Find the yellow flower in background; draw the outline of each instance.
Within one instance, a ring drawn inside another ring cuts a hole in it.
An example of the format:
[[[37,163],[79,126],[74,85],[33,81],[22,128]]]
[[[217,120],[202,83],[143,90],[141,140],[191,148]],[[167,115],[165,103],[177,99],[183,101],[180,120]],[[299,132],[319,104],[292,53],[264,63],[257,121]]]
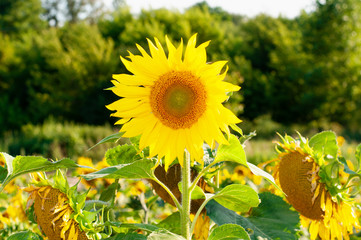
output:
[[[14,220],[17,219],[21,222],[23,222],[27,221],[28,218],[27,217],[23,207],[23,203],[22,190],[18,189],[18,191],[16,195],[10,199],[10,204],[7,208],[6,213],[8,213],[9,218]]]
[[[109,167],[109,165],[104,158],[100,161],[94,166],[92,159],[88,157],[86,157],[80,156],[82,157],[78,157],[77,162],[80,165],[87,166],[91,168],[77,168],[76,171],[77,175],[85,175],[107,167]],[[105,187],[109,186],[110,184],[114,182],[114,180],[113,179],[109,179],[101,178],[90,180],[88,181],[82,178],[81,182],[87,187],[96,187],[98,181],[99,185],[101,185]]]
[[[189,39],[183,58],[183,42],[176,48],[166,36],[166,43],[168,50],[168,58],[158,39],[155,37],[155,45],[149,39],[150,56],[141,46],[136,45],[142,55],[134,55],[130,52],[129,61],[121,57],[122,62],[133,75],[125,74],[114,74],[112,91],[122,98],[107,106],[111,110],[116,111],[111,115],[121,119],[115,123],[123,125],[120,131],[124,133],[123,137],[133,137],[141,135],[140,142],[141,149],[149,146],[151,156],[158,155],[159,159],[164,158],[165,169],[177,158],[182,165],[185,148],[189,152],[192,160],[201,161],[203,156],[203,145],[204,141],[212,147],[217,142],[221,144],[228,142],[222,133],[229,133],[228,125],[240,122],[238,118],[229,110],[221,104],[228,99],[227,92],[239,91],[239,87],[223,81],[227,71],[221,72],[227,61],[218,61],[211,64],[207,63],[206,48],[210,42],[203,43],[196,48],[196,34]]]
[[[130,194],[134,196],[137,196],[141,194],[141,193],[145,193],[146,189],[146,188],[145,184],[141,181],[134,181],[129,184],[130,188]]]
[[[340,240],[345,239],[349,239],[349,235],[353,232],[354,228],[360,228],[357,216],[353,207],[354,203],[348,195],[346,187],[346,192],[341,192],[341,186],[337,185],[340,190],[335,190],[336,183],[332,182],[326,176],[324,171],[321,175],[321,169],[325,169],[326,163],[323,156],[313,152],[313,149],[309,147],[307,139],[302,143],[286,137],[283,143],[278,143],[280,150],[278,157],[278,163],[275,167],[275,178],[283,191],[287,200],[301,215],[301,226],[308,227],[311,240],[319,238],[323,240],[336,239]],[[342,172],[337,170],[337,176],[342,176]]]
[[[338,146],[342,147],[341,146],[345,143],[345,138],[341,136],[338,136],[337,138],[337,142]]]
[[[220,175],[220,181],[222,182],[246,184],[250,181],[254,183],[254,184],[258,186],[261,184],[262,178],[261,176],[257,176],[253,174],[249,168],[242,165],[238,165],[232,170],[232,174],[225,168],[221,170]]]
[[[199,240],[207,240],[209,235],[210,223],[210,217],[208,217],[206,212],[202,212],[197,219],[195,226],[194,233],[194,239]],[[191,214],[190,217],[193,222],[194,216],[195,215]]]
[[[87,157],[80,156],[79,158],[78,156],[77,163],[80,165],[87,166],[91,168],[77,168],[76,171],[79,175],[82,175],[94,172],[94,167],[93,162],[91,158]]]
[[[9,225],[11,221],[9,217],[4,214],[4,216],[1,212],[0,214],[0,230],[5,228],[5,225]]]

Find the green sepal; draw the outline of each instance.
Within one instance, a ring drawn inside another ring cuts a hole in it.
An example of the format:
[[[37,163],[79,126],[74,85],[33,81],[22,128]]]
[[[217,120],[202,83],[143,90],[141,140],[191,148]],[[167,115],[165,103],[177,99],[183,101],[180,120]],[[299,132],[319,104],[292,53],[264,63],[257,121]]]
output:
[[[243,132],[242,129],[235,124],[230,124],[229,127],[230,125],[231,129],[238,133],[242,136],[243,136]]]
[[[246,135],[242,135],[239,139],[241,144],[245,144],[246,142],[250,140],[257,135],[256,132],[257,131],[253,131]]]
[[[116,142],[121,138],[124,133],[125,132],[119,132],[108,136],[104,138],[100,141],[90,148],[89,147],[88,151],[101,144],[110,142],[112,143]]]

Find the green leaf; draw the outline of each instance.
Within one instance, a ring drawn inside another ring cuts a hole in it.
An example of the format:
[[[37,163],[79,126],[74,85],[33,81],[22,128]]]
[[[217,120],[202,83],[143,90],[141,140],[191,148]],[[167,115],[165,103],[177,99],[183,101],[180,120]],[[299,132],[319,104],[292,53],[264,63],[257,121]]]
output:
[[[9,239],[7,240],[40,240],[41,238],[36,234],[28,230],[29,231],[24,231],[13,234],[7,238]]]
[[[243,136],[243,132],[241,128],[240,128],[235,124],[230,124],[230,126],[233,130],[237,132],[242,136]]]
[[[88,151],[101,144],[109,142],[116,142],[121,138],[124,133],[123,132],[120,132],[116,133],[106,137],[90,148],[89,147]]]
[[[160,228],[162,228],[167,229],[167,230],[176,234],[181,234],[180,216],[180,214],[179,212],[175,212],[160,222],[157,226]]]
[[[154,165],[155,167],[155,162],[151,160],[147,159],[142,159],[144,160],[139,160],[131,163],[125,164],[121,164],[105,168],[95,172],[84,175],[81,176],[86,180],[90,180],[98,178],[103,178],[118,179],[122,178],[131,179],[151,179],[155,178],[153,171]]]
[[[130,223],[112,222],[110,221],[105,223],[106,226],[111,226],[119,228],[125,228],[133,230],[140,230],[144,231],[151,232],[155,231],[159,229],[158,227],[150,224]]]
[[[344,172],[348,173],[349,174],[357,174],[356,172],[350,169],[345,158],[343,157],[338,157],[338,160],[343,164],[344,168]]]
[[[8,173],[2,184],[0,188],[0,193],[6,185],[12,180],[17,177],[23,174],[34,172],[45,171],[52,171],[58,169],[65,168],[69,168],[82,167],[74,162],[73,160],[66,158],[58,161],[52,162],[43,157],[33,156],[17,156],[14,158],[10,158],[3,153],[0,153],[6,159],[7,169]]]
[[[260,202],[258,195],[251,187],[245,185],[239,184],[232,184],[227,186],[217,193],[212,197],[216,201],[223,206],[231,210],[239,212],[247,212],[252,207],[257,207]]]
[[[257,136],[256,131],[252,131],[254,132],[251,132],[247,135],[242,135],[239,140],[240,140],[240,143],[243,144],[248,141],[252,138],[256,136],[256,134]]]
[[[138,152],[134,146],[130,145],[124,144],[125,145],[117,146],[108,150],[105,155],[105,158],[108,164],[111,166],[122,164],[130,163],[140,159],[140,157],[138,154]]]
[[[8,174],[8,173],[7,169],[1,166],[0,167],[0,184],[1,184]]]
[[[134,233],[126,233],[128,234],[122,233],[120,233],[112,237],[104,239],[105,240],[145,240],[148,238],[145,236],[140,234]]]
[[[201,199],[205,199],[205,194],[202,189],[203,188],[200,188],[197,184],[191,194],[191,198],[192,200]],[[178,184],[178,188],[180,192],[184,192],[182,190],[182,184],[180,181]]]
[[[186,240],[182,236],[172,233],[164,229],[160,229],[152,233],[148,236],[147,240]]]
[[[0,162],[4,162],[7,164],[3,167],[4,166],[0,166],[0,183],[2,183],[8,174],[8,170],[6,169],[10,169],[12,172],[12,167],[11,163],[9,166],[9,162],[10,164],[13,160],[15,158],[6,153],[2,152],[0,152],[0,158],[2,161]]]
[[[260,176],[264,177],[267,181],[277,188],[279,191],[283,192],[281,188],[276,184],[274,179],[273,176],[251,163],[247,162],[248,167],[254,175]]]
[[[273,239],[292,240],[298,239],[297,229],[299,228],[299,216],[297,212],[289,210],[292,206],[283,201],[281,197],[280,197],[267,192],[258,194],[261,200],[260,204],[257,208],[253,208],[250,214],[247,218],[240,215],[222,206],[215,201],[211,200],[206,206],[208,216],[218,225],[228,224],[230,223],[239,225],[246,229],[251,239],[252,240],[258,240],[260,237],[271,240]]]
[[[237,137],[231,134],[229,139],[229,143],[228,145],[226,144],[220,145],[217,151],[217,153],[214,161],[213,164],[224,161],[230,161],[238,163],[247,166],[247,164],[246,155],[242,145],[241,144]]]
[[[100,201],[106,201],[104,202],[111,200],[115,194],[117,189],[118,189],[119,183],[117,182],[112,183],[109,187],[108,187],[104,190],[102,192],[99,198]]]
[[[208,239],[209,240],[250,240],[250,238],[246,231],[245,232],[244,228],[238,225],[234,224],[225,224],[214,228],[214,229],[211,233]]]
[[[325,131],[315,135],[311,138],[309,142],[309,146],[315,151],[321,154],[323,154],[327,156],[332,156],[335,160],[337,155],[338,149],[337,142],[335,133],[331,131]]]

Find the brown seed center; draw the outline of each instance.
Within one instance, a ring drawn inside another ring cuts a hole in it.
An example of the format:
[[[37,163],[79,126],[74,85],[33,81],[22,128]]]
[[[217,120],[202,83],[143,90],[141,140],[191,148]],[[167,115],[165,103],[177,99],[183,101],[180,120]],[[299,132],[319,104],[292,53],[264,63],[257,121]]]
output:
[[[165,125],[173,129],[189,128],[198,121],[198,120],[206,110],[206,91],[204,86],[200,81],[200,79],[188,71],[171,71],[159,77],[152,87],[150,95],[150,104],[154,115]]]
[[[291,152],[281,157],[281,161],[279,167],[279,179],[281,187],[284,192],[287,196],[286,197],[290,204],[300,213],[304,216],[310,219],[319,220],[323,220],[323,212],[321,208],[321,194],[319,194],[312,204],[312,201],[315,191],[311,184],[312,172],[313,167],[314,163],[306,160],[306,158],[308,155],[297,152]],[[322,184],[320,187],[320,193],[323,191],[324,187]]]

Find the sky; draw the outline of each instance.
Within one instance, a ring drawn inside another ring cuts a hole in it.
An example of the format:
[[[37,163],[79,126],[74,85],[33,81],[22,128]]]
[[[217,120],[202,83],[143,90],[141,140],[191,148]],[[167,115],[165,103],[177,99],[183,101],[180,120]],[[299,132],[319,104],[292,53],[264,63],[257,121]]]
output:
[[[315,0],[207,0],[207,3],[212,7],[220,7],[228,12],[233,13],[244,15],[249,17],[253,17],[258,14],[265,13],[274,17],[281,15],[285,17],[292,18],[298,16],[301,10],[304,9],[308,11],[312,10],[312,6]],[[164,7],[168,9],[175,9],[181,11],[203,0],[125,0],[126,4],[130,7],[131,12],[137,14],[143,9],[156,9]]]

